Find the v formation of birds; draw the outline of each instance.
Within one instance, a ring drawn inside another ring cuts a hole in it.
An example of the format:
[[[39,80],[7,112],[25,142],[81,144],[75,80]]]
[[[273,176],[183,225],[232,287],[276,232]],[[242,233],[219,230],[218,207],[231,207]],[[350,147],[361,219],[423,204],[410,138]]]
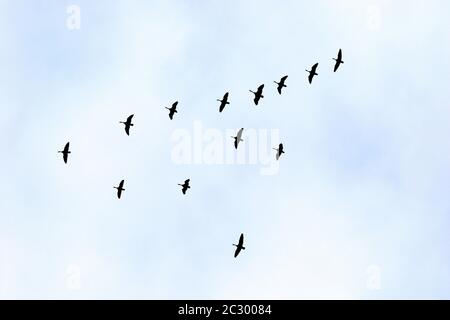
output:
[[[257,106],[261,99],[264,98],[263,92],[264,88],[264,83],[258,86],[256,91],[248,90],[255,95],[253,101],[256,106]],[[232,245],[236,247],[234,257],[236,258],[242,250],[245,250],[244,244],[244,234],[241,233],[238,243]],[[119,122],[124,125],[125,134],[130,135],[130,129],[133,125],[132,120],[135,114],[131,114],[125,121],[121,121]],[[279,82],[275,81],[273,82],[277,85],[276,89],[281,96],[283,88],[288,87],[285,83],[289,75],[286,75],[281,78]],[[220,114],[230,102],[228,101],[229,97],[229,92],[226,92],[222,99],[217,99],[220,103],[219,110]],[[62,151],[58,151],[58,153],[62,153],[64,163],[68,163],[68,157],[71,152],[70,149],[70,142],[67,142]],[[318,75],[317,71],[318,63],[315,63],[311,68],[311,70],[306,70],[309,74],[307,79],[310,84],[312,83],[314,76]],[[341,64],[345,62],[342,59],[342,50],[339,49],[337,57],[332,59],[335,61],[334,72],[336,72]],[[240,128],[236,136],[231,137],[234,139],[234,146],[237,150],[239,143],[243,141],[242,136],[244,128]],[[178,101],[175,101],[170,108],[164,107],[169,110],[169,116],[170,120],[173,120],[174,114],[177,113],[177,109]],[[124,186],[125,180],[121,180],[118,186],[113,188],[117,189],[117,196],[120,200],[123,191],[125,191]],[[282,143],[279,143],[278,148],[273,148],[276,152],[275,157],[278,161],[280,157],[284,152],[284,148]],[[186,179],[183,184],[177,184],[183,188],[181,190],[184,195],[190,187],[190,179]]]

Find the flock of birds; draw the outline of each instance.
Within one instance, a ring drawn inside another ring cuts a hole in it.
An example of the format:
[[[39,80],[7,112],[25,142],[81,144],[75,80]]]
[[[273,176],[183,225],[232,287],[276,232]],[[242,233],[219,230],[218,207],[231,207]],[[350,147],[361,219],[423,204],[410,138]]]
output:
[[[264,98],[263,92],[264,84],[262,84],[258,87],[256,92],[248,90],[255,95],[253,100],[255,105],[258,105],[261,98]],[[243,249],[245,251],[244,242],[244,235],[240,234],[238,245],[233,244],[236,248],[234,255],[235,259]],[[127,117],[126,121],[118,122],[125,125],[125,132],[128,136],[130,133],[130,129],[133,125],[132,120],[134,115],[133,114]],[[226,106],[231,103],[228,100],[229,92],[226,92],[221,100],[217,99],[220,103],[219,112],[223,111]],[[315,63],[311,68],[311,70],[304,70],[309,73],[308,78],[309,83],[312,83],[314,76],[318,75],[317,71],[318,63]],[[287,87],[285,83],[288,77],[287,74],[281,78],[279,82],[274,81],[277,85],[277,91],[281,96],[283,87]],[[67,164],[69,154],[71,153],[70,148],[70,142],[67,142],[63,150],[58,152],[63,154],[63,161]],[[234,137],[233,136],[235,149],[237,149],[240,142],[243,141],[242,136],[244,128],[241,128]],[[345,62],[342,59],[342,50],[339,49],[337,58],[332,58],[335,60],[334,71],[335,73],[341,64]],[[170,120],[173,120],[174,114],[177,113],[177,109],[178,101],[175,101],[170,108],[164,107],[169,110],[169,116]],[[117,196],[120,200],[123,191],[125,191],[124,187],[124,180],[121,180],[118,186],[113,188],[117,189]],[[275,156],[278,161],[280,157],[284,152],[284,148],[281,142],[277,148],[272,148],[277,151]],[[184,195],[190,187],[190,179],[186,179],[183,184],[177,184],[183,188],[181,190]]]

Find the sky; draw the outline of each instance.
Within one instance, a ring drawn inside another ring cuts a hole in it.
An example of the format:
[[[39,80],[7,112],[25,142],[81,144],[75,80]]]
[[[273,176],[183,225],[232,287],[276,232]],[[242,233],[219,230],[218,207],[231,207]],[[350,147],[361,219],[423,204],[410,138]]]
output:
[[[338,0],[334,1],[174,1],[0,0],[0,173],[0,299],[450,299],[450,252],[448,248],[450,221],[450,68],[449,3],[445,1]],[[254,107],[250,91],[265,83],[264,98]],[[234,151],[230,135],[244,127],[243,143]],[[233,247],[244,232],[246,249],[235,260]],[[66,165],[58,153],[69,140],[72,150]],[[318,61],[318,75],[309,85],[306,70]],[[230,103],[221,114],[217,100],[230,91]],[[333,59],[342,47],[344,63],[335,74]],[[130,136],[125,135],[121,122],[134,113]],[[274,82],[289,74],[282,96],[277,93]],[[113,188],[124,178],[126,189],[119,201]],[[178,100],[178,113],[171,122],[166,108]],[[286,153],[276,162],[274,147],[283,142]],[[183,195],[178,184],[190,177],[192,187]]]

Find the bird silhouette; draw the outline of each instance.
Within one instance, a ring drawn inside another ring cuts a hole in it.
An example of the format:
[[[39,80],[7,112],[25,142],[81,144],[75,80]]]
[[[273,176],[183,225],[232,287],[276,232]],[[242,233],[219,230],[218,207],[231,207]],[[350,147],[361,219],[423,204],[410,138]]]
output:
[[[245,250],[245,247],[243,245],[244,240],[244,236],[243,233],[241,233],[238,244],[232,244],[237,247],[236,248],[234,255],[235,259],[238,256],[241,250]]]
[[[177,101],[172,104],[171,108],[164,107],[169,110],[169,117],[172,121],[174,113],[177,113],[176,106],[177,108],[178,101]]]
[[[283,86],[284,87],[288,87],[285,84],[285,82],[288,77],[288,75],[286,75],[281,78],[280,82],[273,81],[278,85],[277,90],[280,95],[281,95],[282,91]]]
[[[259,86],[256,92],[255,92],[251,90],[248,91],[252,92],[255,95],[254,100],[255,105],[258,105],[259,100],[264,97],[262,93],[263,93],[264,84],[263,84]]]
[[[134,115],[135,114],[133,114],[129,116],[125,122],[119,122],[125,125],[125,131],[128,136],[129,134],[130,127],[134,125],[134,124],[131,123],[132,119]]]
[[[310,73],[309,74],[308,79],[310,84],[311,84],[313,79],[314,75],[319,75],[316,72],[318,65],[318,63],[317,63],[313,65],[310,71],[308,70],[304,70]]]
[[[118,187],[114,187],[116,190],[117,188],[117,196],[120,200],[122,192],[123,191],[125,191],[124,187],[123,189],[124,181],[125,180],[121,180],[121,182],[120,182]]]
[[[228,102],[228,100],[229,92],[226,92],[223,97],[222,100],[218,99],[216,100],[220,102],[221,102],[219,109],[219,112],[222,112],[226,105],[231,103]]]
[[[342,59],[342,51],[340,48],[338,54],[337,59],[332,59],[336,61],[334,68],[334,72],[336,72],[342,62],[343,63],[345,62]]]
[[[69,146],[70,142],[67,142],[63,150],[62,151],[58,151],[58,153],[62,153],[63,155],[64,164],[65,163],[67,163],[68,158],[68,154],[72,153],[69,150]]]
[[[281,156],[284,152],[285,154],[283,145],[284,144],[280,143],[278,149],[276,148],[272,148],[277,151],[276,156],[276,160],[278,160],[280,156]]]
[[[242,135],[244,128],[241,128],[238,132],[236,137],[232,136],[233,140],[234,138],[234,143],[235,149],[237,149],[239,144],[239,142],[243,141],[242,136]]]
[[[177,185],[182,186],[182,193],[185,194],[186,194],[187,188],[188,190],[190,188],[189,183],[190,183],[190,179],[186,179],[188,180],[185,180],[184,184],[179,184]]]

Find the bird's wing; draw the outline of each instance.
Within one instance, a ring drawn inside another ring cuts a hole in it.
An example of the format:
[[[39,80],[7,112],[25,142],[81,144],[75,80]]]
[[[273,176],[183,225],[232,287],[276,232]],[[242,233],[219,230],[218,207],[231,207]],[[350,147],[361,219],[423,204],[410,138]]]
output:
[[[127,122],[131,123],[132,117],[133,119],[134,114],[130,115],[127,119]]]
[[[240,252],[241,251],[240,247],[237,247],[235,251],[234,256],[236,258]]]
[[[223,100],[227,100],[229,95],[229,92],[226,92],[223,98]]]
[[[312,68],[312,72],[315,73],[318,66],[318,63],[317,63],[315,64],[314,64]]]
[[[124,179],[123,181],[122,179],[119,185],[119,189],[123,188],[124,183]]]
[[[69,150],[69,148],[70,142],[67,142],[64,148],[64,152],[68,152]]]
[[[288,75],[285,76],[283,76],[280,81],[281,82],[283,82],[283,84],[288,77]]]
[[[176,108],[178,103],[178,101],[175,101],[172,105],[173,108]]]
[[[336,72],[339,66],[339,62],[337,60],[334,67],[334,72]]]
[[[185,184],[189,184],[190,180],[191,179],[187,179],[186,181],[185,179]]]
[[[309,83],[312,83],[312,81],[314,74],[312,70],[308,77]]]
[[[243,130],[243,128],[242,128],[238,131],[237,136],[237,141],[240,141],[242,136]]]
[[[242,232],[239,239],[239,246],[242,246],[244,241],[244,236]]]
[[[129,131],[130,127],[126,125],[125,126],[125,131],[127,135],[129,135]]]
[[[342,60],[342,51],[340,48],[338,54],[338,59],[336,60],[340,60],[338,61]]]
[[[68,155],[68,153],[63,153],[63,159],[65,163],[67,163]]]
[[[264,86],[264,84],[260,85],[258,88],[258,92],[261,93],[262,93]]]

